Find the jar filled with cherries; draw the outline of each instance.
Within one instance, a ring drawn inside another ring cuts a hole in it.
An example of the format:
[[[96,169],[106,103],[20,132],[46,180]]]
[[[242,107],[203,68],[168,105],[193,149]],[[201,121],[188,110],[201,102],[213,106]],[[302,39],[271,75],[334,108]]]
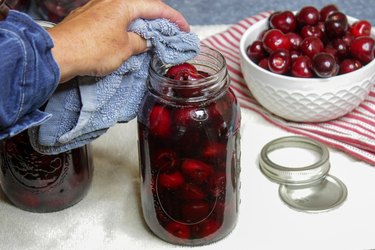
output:
[[[141,197],[144,218],[150,229],[160,238],[170,243],[193,246],[207,244],[218,240],[229,234],[235,226],[237,221],[239,201],[240,145],[240,108],[235,96],[229,87],[230,81],[224,58],[218,51],[202,46],[199,55],[190,61],[179,65],[168,65],[155,58],[151,62],[150,73],[148,83],[148,91],[141,104],[141,108],[138,117],[138,126],[141,184]]]
[[[33,149],[29,141],[28,131],[27,131],[0,142],[0,184],[3,191],[9,200],[17,207],[24,210],[34,212],[52,212],[61,210],[70,207],[83,199],[86,195],[91,185],[93,174],[93,166],[90,145],[85,146],[55,155],[47,155],[39,153]]]
[[[28,10],[30,6],[31,0],[6,0],[7,5],[12,9],[14,9],[25,12],[26,11]]]
[[[298,12],[286,11],[279,11],[272,13],[268,19],[268,29],[263,31],[258,38],[247,47],[247,54],[250,59],[261,67],[274,73],[296,77],[310,78],[313,77],[330,77],[351,72],[360,68],[372,61],[374,57],[374,48],[375,40],[370,36],[372,25],[366,20],[356,20],[350,23],[347,16],[334,5],[330,4],[325,6],[319,10],[312,6],[304,6]]]

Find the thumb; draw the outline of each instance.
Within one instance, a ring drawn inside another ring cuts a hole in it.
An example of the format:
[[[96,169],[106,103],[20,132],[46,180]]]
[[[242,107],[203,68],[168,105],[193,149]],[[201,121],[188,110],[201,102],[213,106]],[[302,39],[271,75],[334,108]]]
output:
[[[129,37],[129,44],[132,55],[134,55],[147,51],[147,41],[143,38],[137,34],[133,32],[130,32],[128,33]]]

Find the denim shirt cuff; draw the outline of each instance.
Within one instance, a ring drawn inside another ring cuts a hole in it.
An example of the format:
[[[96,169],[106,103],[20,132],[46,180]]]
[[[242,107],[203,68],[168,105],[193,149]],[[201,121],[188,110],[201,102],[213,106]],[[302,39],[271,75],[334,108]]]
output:
[[[53,93],[58,85],[60,77],[60,71],[58,66],[52,55],[53,42],[48,32],[34,21],[26,14],[15,11],[10,11],[8,16],[5,21],[0,22],[0,44],[1,46],[0,57],[5,58],[4,68],[6,72],[0,73],[0,76],[4,79],[4,83],[2,87],[4,91],[0,92],[0,140],[17,134],[30,127],[40,124],[50,117],[50,115],[39,110],[39,109],[49,98]]]

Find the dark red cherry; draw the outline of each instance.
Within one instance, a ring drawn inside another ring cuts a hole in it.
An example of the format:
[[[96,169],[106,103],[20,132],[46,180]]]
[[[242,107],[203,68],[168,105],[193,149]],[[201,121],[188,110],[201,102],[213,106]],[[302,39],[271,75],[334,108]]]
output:
[[[185,176],[194,182],[199,184],[204,182],[208,180],[209,176],[214,172],[213,168],[209,165],[201,161],[193,159],[186,159],[182,162],[181,166],[181,170],[184,175]]]
[[[258,65],[262,68],[268,70],[269,70],[268,63],[269,58],[267,57],[259,61]]]
[[[309,78],[313,76],[312,65],[311,60],[309,57],[305,56],[299,56],[294,60],[292,65],[291,68],[291,75],[296,77]]]
[[[250,45],[248,47],[246,51],[246,52],[248,56],[253,62],[257,63],[266,56],[266,53],[264,49],[263,48],[263,42],[259,40],[256,40]]]
[[[225,172],[216,172],[210,177],[209,184],[209,188],[211,193],[214,197],[218,197],[225,194],[224,191],[225,191],[226,183],[226,176]]]
[[[367,37],[362,36],[364,37],[357,37],[353,39],[350,45],[350,52],[353,57],[359,60],[363,63],[365,64],[371,61],[374,57],[374,39]]]
[[[208,159],[221,157],[225,157],[227,151],[226,144],[221,143],[217,142],[210,142],[203,148],[202,155],[206,158]]]
[[[181,211],[184,222],[189,223],[195,223],[204,219],[208,216],[210,211],[209,209],[209,205],[207,202],[203,201],[192,201],[188,202],[185,202],[181,207]]]
[[[292,63],[293,63],[295,59],[302,55],[302,53],[298,51],[293,50],[293,51],[290,52],[290,56]]]
[[[181,239],[189,239],[190,237],[190,228],[188,225],[180,223],[173,221],[172,221],[167,224],[166,229],[167,231],[176,237],[180,238]]]
[[[268,62],[268,66],[271,71],[278,74],[284,74],[288,72],[290,67],[291,61],[290,54],[289,50],[283,49],[279,49],[270,54]]]
[[[178,159],[176,152],[171,149],[159,149],[153,154],[152,155],[152,159],[153,164],[152,167],[158,170],[164,171],[168,171],[176,167],[176,166]]]
[[[306,6],[302,8],[301,8],[299,12],[296,14],[296,18],[299,26],[301,27],[305,25],[314,25],[318,23],[319,19],[319,12],[315,7],[311,6]]]
[[[194,65],[193,65],[189,63],[183,63],[181,64],[175,65],[169,68],[165,75],[167,77],[176,80],[189,80],[189,77],[198,75],[198,72]]]
[[[270,29],[264,34],[263,41],[262,39],[264,49],[269,53],[271,53],[279,49],[284,49],[288,50],[292,47],[290,42],[288,38],[284,33],[279,30],[275,29]]]
[[[330,54],[324,52],[320,52],[315,55],[312,60],[312,67],[316,75],[323,78],[331,77],[337,75],[338,71],[338,66],[334,57]]]
[[[281,11],[283,12],[278,12],[271,15],[269,21],[269,26],[274,29],[278,29],[285,33],[293,32],[296,28],[296,19],[294,14],[290,11]]]
[[[159,174],[158,179],[158,184],[161,186],[159,187],[170,189],[177,189],[183,186],[184,182],[184,178],[180,172],[176,171],[172,173],[163,173]]]
[[[304,39],[301,44],[301,53],[311,58],[316,54],[322,51],[324,47],[324,45],[322,41],[319,38],[315,37],[308,37]]]
[[[320,39],[324,38],[323,37],[323,33],[320,27],[316,26],[306,25],[305,26],[304,25],[300,31],[300,36],[301,34],[302,38],[311,37],[316,37]]]
[[[333,4],[328,4],[330,5],[325,5],[325,6],[321,8],[320,13],[320,20],[324,22],[329,15],[334,12],[339,11],[339,9]]]
[[[349,32],[347,32],[341,39],[344,41],[347,46],[350,46],[351,42],[354,38],[354,36]]]
[[[214,237],[215,233],[220,229],[221,225],[218,221],[212,219],[209,219],[205,220],[196,226],[199,228],[195,230],[198,236],[198,237],[203,238],[210,237],[208,236]]]
[[[367,20],[360,20],[355,22],[350,26],[349,31],[354,37],[365,36],[370,36],[372,26],[371,25]]]
[[[300,50],[300,46],[303,40],[303,39],[299,34],[292,32],[289,33],[285,35],[288,37],[288,38],[291,44],[291,50],[298,51]]]
[[[166,137],[170,135],[172,131],[171,126],[171,116],[169,111],[166,107],[159,105],[154,105],[150,113],[149,122],[149,128],[151,133],[157,136],[159,136]]]
[[[207,196],[206,192],[200,187],[192,183],[188,183],[186,184],[185,184],[181,191],[181,198],[185,200],[202,200],[206,198]]]
[[[348,57],[349,53],[349,47],[343,39],[339,38],[338,38],[332,41],[332,46],[335,50],[336,48],[336,55],[339,59],[343,59],[347,57]]]
[[[362,66],[361,62],[355,59],[345,59],[340,63],[340,67],[339,74],[344,74],[352,72],[362,67]]]
[[[341,37],[345,35],[348,29],[348,21],[346,15],[341,12],[338,11],[331,13],[327,18],[325,22],[325,33],[328,37],[332,38],[336,38]]]

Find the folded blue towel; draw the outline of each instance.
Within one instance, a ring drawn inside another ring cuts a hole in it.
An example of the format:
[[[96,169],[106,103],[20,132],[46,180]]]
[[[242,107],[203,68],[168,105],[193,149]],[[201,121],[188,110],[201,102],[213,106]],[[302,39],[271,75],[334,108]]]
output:
[[[30,141],[34,149],[43,154],[57,154],[87,144],[106,132],[108,128],[119,122],[127,122],[136,117],[139,106],[147,88],[146,83],[150,61],[154,52],[164,63],[173,64],[178,64],[193,58],[199,53],[199,40],[195,33],[180,31],[176,25],[165,19],[146,20],[137,19],[129,26],[129,30],[138,34],[152,43],[153,49],[130,58],[114,72],[102,78],[92,77],[81,77],[75,78],[73,84],[61,84],[49,100],[44,112],[52,114],[51,118],[40,126],[29,129]]]

